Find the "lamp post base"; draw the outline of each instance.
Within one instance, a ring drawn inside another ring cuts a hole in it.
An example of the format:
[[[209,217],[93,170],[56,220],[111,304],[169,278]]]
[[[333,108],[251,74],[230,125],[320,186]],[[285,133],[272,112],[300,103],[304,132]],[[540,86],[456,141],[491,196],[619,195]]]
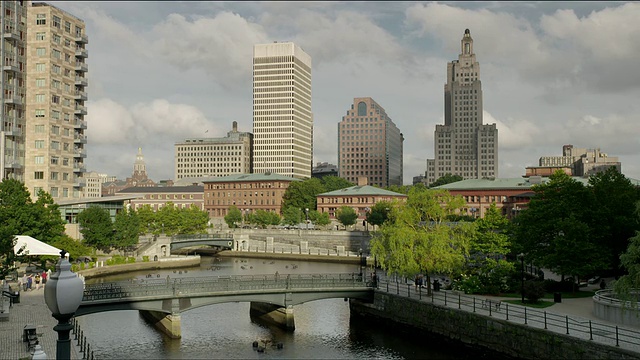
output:
[[[69,321],[73,316],[73,314],[61,314],[52,316],[59,321],[57,325],[53,327],[53,330],[57,332],[58,336],[56,354],[56,359],[61,360],[71,359],[71,343],[69,334],[73,327]]]

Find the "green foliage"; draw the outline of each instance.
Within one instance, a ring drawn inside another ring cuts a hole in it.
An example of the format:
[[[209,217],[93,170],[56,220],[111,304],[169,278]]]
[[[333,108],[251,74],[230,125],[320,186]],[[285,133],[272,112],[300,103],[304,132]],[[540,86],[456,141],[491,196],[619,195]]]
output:
[[[448,173],[437,179],[434,183],[430,184],[431,188],[451,183],[463,180],[463,177],[459,175],[453,175],[450,173]]]
[[[160,225],[156,223],[156,218],[155,213],[152,208],[149,204],[145,204],[136,211],[136,213],[140,223],[140,235],[151,233],[158,235],[157,231],[160,231],[156,228]]]
[[[146,255],[142,257],[143,261],[144,262],[148,262],[150,261],[149,256],[146,256]]]
[[[35,218],[38,224],[37,229],[32,229],[31,236],[41,241],[49,244],[56,238],[64,234],[65,232],[65,222],[62,218],[59,210],[59,206],[55,203],[53,199],[49,193],[40,190],[38,194],[38,198],[35,203]]]
[[[591,224],[598,224],[597,216],[593,210],[594,198],[593,193],[583,185],[560,171],[552,175],[547,183],[532,186],[536,195],[531,199],[528,208],[520,213],[514,220],[513,232],[515,243],[515,252],[523,252],[528,260],[541,267],[549,268],[556,273],[584,277],[605,268],[609,262],[607,257],[602,255],[606,252],[605,244],[600,243],[594,235],[594,230]]]
[[[635,237],[631,238],[626,251],[620,256],[620,260],[621,264],[628,273],[622,276],[616,281],[613,284],[613,288],[619,299],[623,300],[623,306],[627,306],[631,303],[631,307],[637,309],[638,303],[638,297],[637,292],[640,287],[640,232],[637,232]]]
[[[389,217],[389,213],[395,204],[391,202],[385,201],[381,201],[374,204],[374,205],[367,214],[366,221],[370,224],[375,226],[375,225],[379,226],[383,224]]]
[[[529,280],[524,282],[523,293],[524,291],[524,297],[531,303],[537,303],[540,299],[544,297],[545,291],[544,282],[540,281]]]
[[[100,207],[92,206],[79,213],[78,217],[78,221],[80,225],[80,231],[83,236],[84,243],[104,250],[109,250],[113,244],[113,225],[108,210]]]
[[[305,217],[303,212],[301,208],[295,207],[289,207],[283,209],[282,218],[282,223],[285,225],[290,225],[292,226],[297,225],[302,222]]]
[[[462,270],[469,253],[470,242],[474,235],[474,225],[470,223],[442,223],[448,213],[458,211],[464,206],[464,201],[459,201],[458,197],[451,196],[445,191],[428,190],[423,187],[414,186],[410,191],[406,206],[392,208],[388,221],[383,224],[371,241],[371,254],[376,256],[382,268],[389,274],[395,274],[411,277],[415,274],[422,272],[429,274],[439,273],[448,274],[458,273]]]
[[[452,283],[452,289],[457,291],[461,291],[467,294],[475,294],[486,293],[484,290],[484,286],[478,275],[471,275],[471,276],[462,274],[463,275],[456,279]]]
[[[391,185],[386,188],[386,190],[402,194],[408,194],[410,190],[413,186],[421,186],[424,188],[424,184],[417,184],[415,185]]]
[[[201,234],[206,233],[209,222],[209,216],[207,212],[198,208],[196,205],[192,204],[189,208],[183,209],[178,210],[180,217],[180,224],[179,228],[178,233],[183,234]]]
[[[316,211],[313,211],[318,215],[313,218],[313,220],[314,224],[321,227],[325,227],[331,223],[331,221],[328,213],[326,212],[320,213]]]
[[[181,215],[179,209],[176,208],[173,202],[168,202],[155,213],[156,219],[156,224],[160,224],[159,230],[163,233],[168,236],[172,236],[177,234],[180,232],[181,224]]]
[[[321,180],[323,187],[323,192],[329,192],[354,186],[356,185],[343,178],[335,176],[324,176]]]
[[[123,250],[131,250],[138,242],[138,235],[140,232],[140,219],[135,211],[128,211],[126,208],[116,214],[116,219],[113,225],[113,246],[118,249]]]
[[[55,239],[51,244],[53,246],[60,249],[63,249],[68,252],[71,259],[77,258],[81,256],[92,256],[96,251],[92,248],[87,246],[83,243],[72,238],[66,235],[64,235]]]
[[[289,208],[294,208],[303,209],[307,208],[311,210],[317,208],[316,200],[316,196],[321,193],[325,192],[325,188],[320,179],[314,178],[310,178],[303,181],[292,181],[283,196],[282,205],[283,212]]]
[[[228,214],[224,217],[224,219],[227,224],[229,228],[237,228],[238,224],[242,222],[242,214],[240,210],[234,205],[232,205],[229,209],[229,210]]]
[[[353,208],[346,206],[341,206],[336,212],[336,218],[342,225],[347,226],[353,225],[356,223],[358,216],[356,212]]]
[[[255,224],[259,226],[263,229],[270,225],[276,225],[280,224],[281,220],[280,216],[276,213],[263,210],[259,209],[254,213],[250,214],[249,221],[250,223]]]

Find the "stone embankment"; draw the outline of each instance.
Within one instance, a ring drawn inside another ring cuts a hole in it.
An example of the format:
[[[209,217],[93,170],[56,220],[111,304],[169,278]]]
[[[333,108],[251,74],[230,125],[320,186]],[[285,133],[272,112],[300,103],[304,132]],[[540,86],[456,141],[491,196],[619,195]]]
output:
[[[125,264],[99,267],[78,271],[77,273],[81,275],[86,279],[109,275],[119,274],[138,271],[149,270],[169,269],[189,267],[199,266],[201,261],[200,256],[187,256],[189,257],[171,258],[162,259],[158,261],[140,262]]]

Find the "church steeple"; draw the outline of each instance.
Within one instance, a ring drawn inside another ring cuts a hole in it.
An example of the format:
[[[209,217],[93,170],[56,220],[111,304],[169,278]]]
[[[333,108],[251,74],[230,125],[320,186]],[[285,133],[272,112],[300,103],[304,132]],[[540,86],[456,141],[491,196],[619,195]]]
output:
[[[139,146],[138,151],[134,165],[134,169],[132,177],[135,179],[147,179],[146,166],[142,152],[141,147],[140,148]]]

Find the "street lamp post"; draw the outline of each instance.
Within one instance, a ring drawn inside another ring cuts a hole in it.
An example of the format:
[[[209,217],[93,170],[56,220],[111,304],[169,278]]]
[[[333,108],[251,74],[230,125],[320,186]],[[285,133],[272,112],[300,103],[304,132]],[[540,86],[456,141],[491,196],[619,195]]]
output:
[[[309,216],[308,218],[309,209],[307,208],[305,208],[305,213],[306,221],[305,226],[308,231],[309,225]]]
[[[360,260],[359,265],[360,263],[359,274],[360,278],[364,281],[363,274],[363,265],[365,261],[365,260],[362,247],[359,250],[359,258]]]
[[[518,256],[518,258],[521,262],[521,302],[524,303],[524,297],[525,299],[524,292],[524,254],[522,253],[521,252]]]
[[[56,355],[56,359],[70,359],[71,355],[71,347],[69,334],[73,327],[69,322],[80,305],[83,295],[84,289],[84,285],[81,279],[74,273],[70,271],[71,265],[65,256],[66,251],[60,251],[61,257],[55,267],[56,271],[51,276],[48,280],[44,290],[45,303],[58,323],[53,329],[58,335]]]

